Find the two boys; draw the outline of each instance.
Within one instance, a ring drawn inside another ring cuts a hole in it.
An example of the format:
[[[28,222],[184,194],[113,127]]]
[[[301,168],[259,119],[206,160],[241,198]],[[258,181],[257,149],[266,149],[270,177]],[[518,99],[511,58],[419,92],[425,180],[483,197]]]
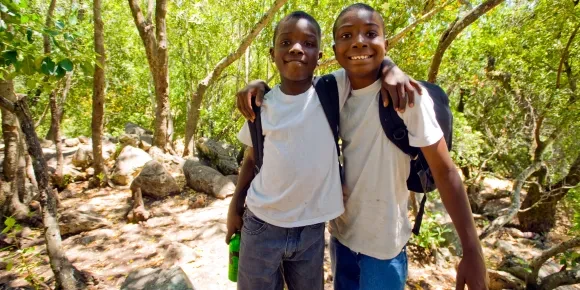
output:
[[[239,289],[280,289],[283,276],[290,289],[321,289],[324,239],[324,221],[335,218],[331,223],[331,255],[336,289],[404,289],[407,273],[407,259],[404,247],[410,237],[411,229],[407,216],[408,191],[406,185],[409,169],[409,157],[388,140],[381,128],[376,104],[381,90],[380,74],[385,52],[384,25],[382,16],[365,4],[353,4],[341,12],[333,27],[334,51],[338,61],[344,69],[334,73],[339,90],[340,136],[343,141],[346,192],[343,212],[336,152],[328,126],[312,87],[313,60],[320,57],[320,30],[315,20],[303,13],[296,17],[289,15],[278,24],[272,55],[281,74],[282,84],[267,94],[262,106],[262,125],[265,137],[264,166],[251,184],[246,202],[248,209],[244,215],[240,256]],[[416,97],[414,106],[399,114],[407,126],[411,146],[420,147],[430,166],[443,201],[457,229],[465,252],[458,269],[457,288],[462,290],[466,282],[470,289],[487,289],[483,257],[462,183],[450,158],[433,110],[433,102],[427,94]],[[234,213],[243,201],[240,194],[251,179],[252,153],[248,151],[228,216],[228,231],[240,229],[241,223]],[[243,143],[250,145],[246,124],[238,136]]]

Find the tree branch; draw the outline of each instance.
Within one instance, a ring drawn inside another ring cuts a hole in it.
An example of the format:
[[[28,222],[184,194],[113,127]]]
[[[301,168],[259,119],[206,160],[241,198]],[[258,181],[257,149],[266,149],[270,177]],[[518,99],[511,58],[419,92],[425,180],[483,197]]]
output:
[[[152,23],[153,12],[154,8],[154,0],[148,0],[147,15],[146,21],[149,23]]]
[[[569,55],[569,49],[577,33],[580,28],[580,24],[578,24],[575,28],[570,36],[566,45],[562,53],[558,69],[557,76],[556,84],[556,88],[560,88],[561,73],[563,68],[564,63],[567,59]]]
[[[13,103],[7,99],[1,96],[0,97],[0,107],[1,107],[6,110],[12,113],[14,113],[14,103]]]
[[[452,23],[442,35],[439,42],[438,46],[432,59],[431,65],[429,70],[428,79],[429,82],[435,83],[439,69],[441,63],[445,52],[461,31],[474,22],[482,15],[486,13],[504,1],[502,0],[487,0],[487,1],[477,6],[461,19]]]
[[[525,169],[524,171],[520,173],[516,179],[512,193],[512,197],[511,204],[506,215],[501,216],[491,222],[484,230],[479,236],[479,239],[482,240],[486,238],[494,232],[501,228],[515,217],[518,212],[520,205],[520,193],[525,182],[533,173],[540,169],[543,164],[544,163],[540,161],[536,161]]]
[[[571,285],[580,283],[580,267],[573,268],[575,269],[555,273],[543,278],[538,289],[545,290],[549,290],[554,289],[560,286]]]

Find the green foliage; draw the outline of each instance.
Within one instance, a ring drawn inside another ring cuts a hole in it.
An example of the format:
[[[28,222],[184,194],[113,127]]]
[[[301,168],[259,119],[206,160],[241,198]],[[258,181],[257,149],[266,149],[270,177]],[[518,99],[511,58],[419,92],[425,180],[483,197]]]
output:
[[[444,234],[452,230],[446,227],[445,227],[438,222],[442,215],[440,212],[425,212],[422,222],[419,236],[413,235],[410,242],[424,249],[431,250],[439,248],[443,242],[445,242]]]
[[[2,261],[6,263],[6,270],[14,273],[23,278],[28,282],[36,289],[44,289],[40,286],[45,286],[44,281],[44,277],[40,276],[33,271],[41,265],[39,257],[41,252],[36,250],[34,246],[20,249],[14,246],[8,246],[0,250],[8,252],[2,260]],[[18,238],[16,233],[21,231],[22,228],[13,217],[7,217],[4,222],[5,227],[1,234],[7,234],[7,236],[17,241]]]
[[[572,219],[572,226],[569,233],[572,235],[580,235],[580,187],[577,187],[570,190],[567,195],[565,200],[568,207],[570,207],[573,214]]]

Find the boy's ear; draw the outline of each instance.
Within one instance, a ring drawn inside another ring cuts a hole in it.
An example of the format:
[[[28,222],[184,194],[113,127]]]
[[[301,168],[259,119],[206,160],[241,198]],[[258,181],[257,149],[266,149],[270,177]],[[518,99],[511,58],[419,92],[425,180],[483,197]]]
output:
[[[389,43],[388,39],[385,39],[385,50],[388,50],[389,48]]]
[[[336,48],[334,43],[332,46],[333,51],[335,55],[335,59],[336,57]]]
[[[321,50],[318,55],[318,60],[320,60],[322,58],[323,54],[323,53]]]
[[[269,50],[270,55],[272,62],[275,62],[274,53],[274,49],[272,46]]]

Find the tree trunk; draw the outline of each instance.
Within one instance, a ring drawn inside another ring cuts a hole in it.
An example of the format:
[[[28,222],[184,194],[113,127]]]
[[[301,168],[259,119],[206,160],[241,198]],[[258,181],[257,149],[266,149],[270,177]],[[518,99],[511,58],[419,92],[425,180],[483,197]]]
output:
[[[70,90],[72,80],[73,72],[69,72],[71,73],[67,73],[66,77],[65,84],[60,101],[56,99],[58,111],[59,129],[64,117],[64,105],[66,101],[66,99]],[[45,137],[46,140],[53,140],[55,136],[55,132],[51,124],[50,128]],[[50,104],[49,102],[49,106],[50,108]],[[35,126],[39,126],[37,125],[35,124]],[[51,114],[52,116],[52,111]]]
[[[537,183],[531,185],[527,195],[521,206],[521,211],[518,215],[518,219],[522,230],[540,233],[543,232],[548,232],[553,228],[555,224],[557,205],[559,201],[563,199],[568,192],[570,188],[576,186],[580,181],[580,153],[571,166],[568,173],[564,178],[548,188],[547,191]]]
[[[185,147],[183,156],[188,156],[192,152],[193,146],[192,139],[196,131],[199,119],[199,112],[205,92],[228,66],[241,57],[245,50],[249,47],[251,43],[264,27],[270,23],[276,13],[288,0],[276,0],[267,12],[262,16],[249,33],[244,38],[237,49],[232,53],[220,60],[211,72],[198,84],[196,92],[193,95],[191,101],[190,111],[187,117],[185,137]]]
[[[439,68],[446,50],[451,44],[463,29],[464,29],[475,21],[482,15],[489,11],[504,1],[502,0],[487,0],[472,10],[466,15],[462,19],[454,21],[445,31],[441,37],[437,48],[433,56],[428,76],[429,82],[435,83],[436,81]]]
[[[104,117],[105,87],[105,64],[106,58],[104,44],[104,32],[103,34],[104,25],[101,16],[101,0],[94,0],[93,4],[94,30],[94,44],[97,57],[96,61],[101,65],[95,64],[95,69],[93,81],[92,117],[92,121],[91,125],[92,129],[93,163],[95,177],[102,176],[106,179],[106,174],[102,152],[102,141]],[[99,180],[101,185],[104,180]]]
[[[155,88],[156,101],[154,129],[153,145],[163,149],[167,151],[168,131],[168,120],[170,107],[169,100],[169,85],[168,62],[168,46],[166,28],[167,0],[156,0],[155,11],[155,30],[152,29],[152,23],[151,18],[153,1],[149,1],[147,19],[143,16],[138,0],[128,0],[131,11],[136,25],[145,48],[146,53]]]
[[[0,106],[16,114],[28,146],[28,151],[34,160],[33,164],[41,195],[42,214],[48,255],[50,260],[51,268],[55,276],[56,285],[56,289],[86,289],[86,279],[82,273],[74,267],[66,257],[62,247],[62,242],[57,218],[56,193],[51,187],[49,183],[48,167],[45,159],[36,133],[34,129],[34,124],[27,104],[25,99],[18,100],[14,103],[0,96]]]

